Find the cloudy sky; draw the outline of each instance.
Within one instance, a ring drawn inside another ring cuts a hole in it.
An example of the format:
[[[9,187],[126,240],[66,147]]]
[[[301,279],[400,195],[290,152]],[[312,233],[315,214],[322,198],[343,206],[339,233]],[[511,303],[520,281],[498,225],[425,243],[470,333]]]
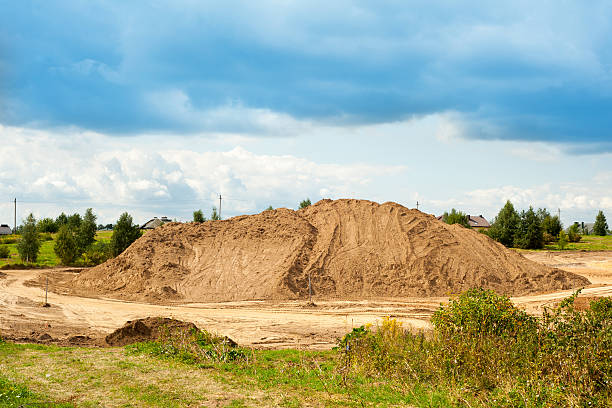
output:
[[[223,217],[258,212],[269,206],[295,208],[302,198],[363,198],[380,202],[393,201],[437,214],[452,207],[492,219],[507,198],[519,208],[531,206],[560,210],[564,222],[591,221],[600,208],[612,217],[612,3],[568,1],[459,2],[401,1],[234,1],[214,2],[187,0],[136,2],[110,1],[0,1],[0,223],[12,223],[12,199],[17,197],[19,221],[31,211],[38,217],[93,208],[103,223],[113,222],[126,210],[140,223],[155,215],[187,220],[195,208],[208,212],[222,193]]]

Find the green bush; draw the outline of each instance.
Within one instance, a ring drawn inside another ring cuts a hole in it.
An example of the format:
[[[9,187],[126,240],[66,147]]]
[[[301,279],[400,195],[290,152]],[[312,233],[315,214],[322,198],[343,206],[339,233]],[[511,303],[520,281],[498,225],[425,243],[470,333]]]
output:
[[[574,223],[573,225],[568,228],[568,232],[567,233],[569,242],[576,243],[580,241],[582,237],[579,233],[579,225],[578,223]]]
[[[89,246],[85,252],[82,255],[84,265],[89,266],[93,266],[98,265],[113,257],[112,256],[111,246],[109,242],[102,241],[97,241]]]
[[[464,333],[474,336],[488,335],[505,336],[515,336],[519,333],[526,331],[532,334],[535,328],[535,319],[513,305],[508,297],[502,296],[490,290],[480,289],[471,289],[455,299],[451,299],[448,305],[437,310],[433,315],[431,321],[437,331],[446,333],[450,335],[457,333]]]
[[[456,390],[462,405],[470,399],[483,406],[522,407],[576,406],[607,407],[612,403],[611,381],[612,377],[612,300],[605,298],[591,303],[590,309],[581,312],[573,307],[577,293],[553,310],[547,310],[542,318],[537,320],[514,307],[507,298],[486,290],[479,289],[466,292],[438,310],[432,319],[434,330],[431,334],[414,334],[404,330],[401,324],[392,319],[384,319],[381,326],[375,330],[367,326],[356,329],[339,341],[340,370],[344,381],[357,383],[360,376],[395,380],[398,384],[419,383],[435,387],[446,386]]]
[[[10,250],[8,246],[4,245],[0,245],[0,258],[7,259],[5,258],[9,258],[10,254]]]
[[[448,224],[459,224],[467,228],[471,228],[469,224],[469,217],[464,213],[453,208],[452,208],[450,213],[445,212],[442,217],[442,221]]]

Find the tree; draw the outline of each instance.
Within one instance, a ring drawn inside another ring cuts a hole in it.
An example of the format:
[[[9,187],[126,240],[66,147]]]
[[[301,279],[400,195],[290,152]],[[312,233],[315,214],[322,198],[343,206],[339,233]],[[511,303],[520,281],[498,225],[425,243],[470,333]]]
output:
[[[568,238],[566,233],[564,233],[566,232],[562,230],[559,232],[559,236],[558,241],[557,243],[560,250],[563,250],[566,246],[568,242]]]
[[[601,210],[600,210],[597,215],[593,229],[593,231],[595,235],[604,236],[607,234],[608,226],[606,219],[606,218]]]
[[[459,224],[467,228],[471,228],[469,224],[469,217],[465,213],[455,210],[453,207],[450,213],[446,212],[442,215],[442,220],[448,224]]]
[[[97,218],[92,209],[88,207],[78,229],[77,236],[76,235],[78,247],[80,252],[79,255],[83,253],[89,246],[95,242],[96,228],[96,222]]]
[[[212,208],[211,219],[212,220],[214,221],[221,220],[220,216],[217,211],[217,208],[213,206]]]
[[[563,228],[560,220],[557,215],[553,216],[549,213],[547,209],[539,208],[537,214],[544,232],[556,239],[560,232]]]
[[[67,223],[70,228],[76,231],[80,226],[82,221],[80,214],[76,213],[67,218]]]
[[[60,227],[68,223],[68,218],[64,212],[63,212],[56,218],[55,222],[59,230]]]
[[[311,205],[311,200],[308,198],[304,199],[306,200],[301,201],[299,205],[299,209],[302,209],[307,207]]]
[[[580,241],[582,237],[581,237],[579,233],[580,229],[580,225],[576,222],[570,226],[567,233],[569,242],[575,243]]]
[[[37,229],[39,233],[41,232],[50,233],[54,233],[58,231],[58,227],[54,220],[51,218],[43,218],[37,222]]]
[[[526,249],[541,249],[544,245],[543,231],[540,222],[540,220],[531,206],[530,206],[528,211],[521,211],[520,220],[515,235],[514,245],[519,248]]]
[[[54,247],[54,251],[64,266],[65,265],[70,265],[78,258],[81,253],[79,250],[79,246],[73,230],[67,225],[62,225],[59,230]]]
[[[201,223],[206,221],[206,218],[205,218],[201,209],[199,209],[193,212],[193,221],[196,222]]]
[[[269,205],[266,209],[266,211],[273,210],[275,209],[271,206],[273,205]]]
[[[17,244],[17,250],[23,262],[36,262],[41,245],[36,226],[36,220],[32,214],[29,214],[22,226],[21,237]]]
[[[132,217],[125,211],[120,217],[114,227],[110,242],[111,244],[111,252],[113,256],[117,256],[120,254],[142,235],[139,226],[133,223]]]
[[[514,243],[514,239],[520,219],[511,202],[508,200],[504,206],[500,211],[494,220],[488,232],[488,235],[502,244],[507,247],[511,247]]]

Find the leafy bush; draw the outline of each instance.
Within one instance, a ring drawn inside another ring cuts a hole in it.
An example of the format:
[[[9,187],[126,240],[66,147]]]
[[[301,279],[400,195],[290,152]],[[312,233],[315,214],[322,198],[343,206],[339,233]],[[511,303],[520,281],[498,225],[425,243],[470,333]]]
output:
[[[8,246],[4,245],[0,245],[0,258],[2,258],[4,259],[9,257],[10,255],[10,250]]]
[[[514,336],[523,331],[533,332],[535,325],[535,319],[513,305],[508,297],[502,296],[490,290],[478,289],[471,289],[455,299],[452,299],[446,307],[442,307],[434,313],[431,320],[436,330],[451,335],[457,333],[464,333],[474,336],[486,335],[507,336]]]
[[[165,330],[161,335],[157,341],[152,342],[138,343],[127,347],[131,352],[142,353],[146,353],[158,357],[178,360],[190,364],[204,364],[208,362],[228,362],[246,359],[246,353],[226,337],[217,336],[204,330]]]
[[[559,234],[559,238],[558,239],[557,244],[560,250],[564,250],[568,243],[568,237],[565,231],[561,230]]]
[[[432,319],[434,330],[431,335],[409,333],[392,319],[384,319],[377,331],[365,326],[355,330],[340,341],[338,350],[344,382],[363,375],[395,380],[400,384],[416,382],[437,386],[444,385],[457,390],[459,400],[475,399],[484,406],[609,406],[612,401],[612,364],[612,300],[605,298],[592,302],[588,310],[580,311],[573,307],[577,293],[554,309],[545,312],[542,319],[537,320],[511,305],[508,298],[486,290],[478,289],[466,292],[438,310]]]
[[[111,246],[109,242],[102,241],[97,241],[89,246],[86,251],[82,254],[83,260],[84,265],[89,266],[93,266],[98,265],[113,257],[112,256]]]

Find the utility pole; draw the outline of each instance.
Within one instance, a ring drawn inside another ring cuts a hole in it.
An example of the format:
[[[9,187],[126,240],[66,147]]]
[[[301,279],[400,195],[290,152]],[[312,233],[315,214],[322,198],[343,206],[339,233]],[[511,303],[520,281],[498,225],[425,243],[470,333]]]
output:
[[[419,203],[417,199],[416,206],[417,211],[419,207]]]
[[[309,272],[308,278],[308,282],[309,298],[309,304],[312,304],[312,294],[311,281],[311,277]]]
[[[221,219],[221,212],[222,198],[221,194],[219,194],[219,219]]]
[[[15,197],[14,202],[14,228],[13,233],[15,234],[17,231],[16,218],[17,204],[17,200]]]
[[[560,212],[561,212],[559,207],[558,210],[558,217],[560,221]]]

